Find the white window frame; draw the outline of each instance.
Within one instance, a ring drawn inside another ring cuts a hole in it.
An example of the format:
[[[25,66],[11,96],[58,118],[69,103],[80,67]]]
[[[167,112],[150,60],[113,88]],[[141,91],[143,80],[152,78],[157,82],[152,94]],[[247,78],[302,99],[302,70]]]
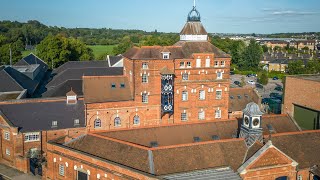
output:
[[[189,80],[189,74],[187,73],[183,73],[182,76],[182,80],[185,81]]]
[[[182,91],[182,101],[188,101],[188,92],[186,91]]]
[[[185,68],[185,62],[180,62],[179,66],[181,67],[179,68]]]
[[[61,176],[65,176],[65,168],[63,164],[59,164],[59,175]]]
[[[31,132],[29,133],[25,133],[24,136],[24,142],[31,142],[40,141],[40,132]]]
[[[207,58],[209,59],[206,59],[206,62],[205,67],[210,67],[210,65],[211,59]]]
[[[163,59],[170,59],[170,53],[163,53]]]
[[[216,90],[216,99],[222,99],[222,90]],[[218,95],[218,92],[220,92],[220,95]]]
[[[133,118],[133,124],[135,125],[139,125],[140,123],[140,117],[137,115],[136,114]]]
[[[142,65],[142,69],[148,69],[148,63],[147,62],[143,62]]]
[[[201,67],[201,59],[196,59],[196,67],[199,68]]]
[[[74,125],[76,126],[80,125],[80,120],[78,119],[74,119]]]
[[[222,61],[220,62],[222,67],[225,67],[225,61]]]
[[[219,65],[219,61],[214,61],[214,67],[218,67]]]
[[[101,119],[97,118],[94,120],[94,128],[101,128],[102,126],[102,124]]]
[[[222,80],[223,78],[223,72],[217,72],[217,78],[218,80]]]
[[[222,110],[218,109],[216,110],[215,111],[215,118],[217,119],[221,119],[221,111]]]
[[[10,156],[11,154],[10,149],[6,148],[6,155]]]
[[[198,112],[198,119],[201,120],[205,120],[205,112],[206,111],[202,110]]]
[[[8,131],[4,131],[4,139],[9,141],[10,139],[10,132]]]
[[[142,93],[142,103],[148,103],[148,93]]]
[[[206,98],[205,90],[199,90],[199,100],[205,100]]]
[[[120,127],[121,125],[121,121],[120,117],[116,117],[114,120],[114,126],[116,127]]]
[[[142,74],[142,83],[148,83],[148,75],[146,74]]]
[[[57,127],[58,125],[58,121],[52,121],[52,127]]]
[[[187,68],[191,68],[192,66],[191,62],[189,60],[186,64]]]
[[[181,115],[181,121],[187,121],[188,119],[188,117],[187,112],[182,112]]]

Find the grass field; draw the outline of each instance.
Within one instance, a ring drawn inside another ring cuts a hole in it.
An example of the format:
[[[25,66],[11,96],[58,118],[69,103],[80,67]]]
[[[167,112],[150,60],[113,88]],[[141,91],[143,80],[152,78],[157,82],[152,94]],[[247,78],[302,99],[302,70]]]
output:
[[[91,48],[93,51],[93,55],[94,53],[95,59],[96,59],[101,56],[105,54],[112,55],[113,55],[112,51],[115,46],[116,45],[91,45],[87,47]]]

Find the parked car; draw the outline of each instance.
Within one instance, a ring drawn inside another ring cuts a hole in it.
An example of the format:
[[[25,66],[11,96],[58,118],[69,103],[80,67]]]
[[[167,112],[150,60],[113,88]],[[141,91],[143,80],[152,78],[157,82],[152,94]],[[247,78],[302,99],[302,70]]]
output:
[[[274,90],[282,92],[283,90],[284,89],[280,86],[277,86],[277,88],[276,86]]]
[[[234,75],[236,74],[232,71],[230,71],[230,75]]]
[[[238,81],[234,81],[234,84],[238,85],[239,87],[241,83]]]
[[[276,93],[272,92],[274,93],[270,93],[270,97],[274,99],[282,100],[282,95],[278,94],[280,93]]]
[[[279,79],[276,75],[275,77],[274,75],[273,80],[278,80]]]
[[[252,80],[250,80],[246,83],[253,85],[256,83]]]
[[[264,88],[263,85],[257,83],[256,85],[256,89],[257,88],[263,89]]]

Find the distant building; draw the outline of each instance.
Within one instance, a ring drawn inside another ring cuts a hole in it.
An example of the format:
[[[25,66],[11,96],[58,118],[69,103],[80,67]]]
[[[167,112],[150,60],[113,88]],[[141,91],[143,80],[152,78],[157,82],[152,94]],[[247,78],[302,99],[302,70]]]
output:
[[[285,88],[284,95],[283,103],[282,112],[287,113],[294,118],[301,127],[301,128],[310,130],[315,129],[320,129],[320,90],[319,92],[320,86],[320,75],[296,75],[292,76],[286,76],[284,88]]]
[[[293,47],[299,50],[301,50],[306,47],[310,50],[315,50],[316,46],[316,40],[301,40],[297,41],[291,41],[290,43],[290,47]]]
[[[299,60],[303,62],[303,66],[306,66],[307,65],[309,60],[301,59],[277,59],[270,61],[268,65],[270,66],[268,68],[269,72],[274,71],[283,72],[287,72],[287,69],[290,62],[299,61]]]

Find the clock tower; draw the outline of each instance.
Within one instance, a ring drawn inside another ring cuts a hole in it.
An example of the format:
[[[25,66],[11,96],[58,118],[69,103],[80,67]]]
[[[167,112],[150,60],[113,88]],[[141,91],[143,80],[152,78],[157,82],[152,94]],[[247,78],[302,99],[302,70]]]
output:
[[[243,119],[241,125],[239,138],[245,138],[246,145],[249,147],[253,145],[256,141],[258,141],[262,142],[263,140],[262,118],[263,113],[261,112],[259,107],[256,103],[252,102],[248,104],[247,104],[246,108],[243,111]]]

